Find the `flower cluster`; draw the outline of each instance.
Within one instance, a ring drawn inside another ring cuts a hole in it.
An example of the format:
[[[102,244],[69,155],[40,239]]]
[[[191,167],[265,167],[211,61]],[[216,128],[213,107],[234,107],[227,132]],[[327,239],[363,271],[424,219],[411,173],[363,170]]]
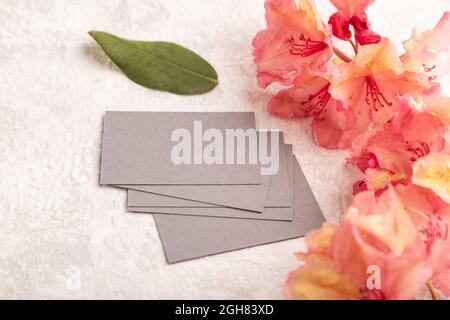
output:
[[[292,298],[379,299],[415,299],[427,285],[435,294],[435,288],[450,296],[450,239],[448,235],[450,220],[450,98],[440,95],[440,77],[450,72],[450,12],[446,12],[434,29],[420,33],[416,32],[404,44],[405,53],[399,55],[395,46],[391,41],[372,30],[366,10],[375,0],[330,0],[337,10],[326,23],[320,17],[313,0],[265,0],[267,29],[256,34],[253,43],[258,85],[264,89],[275,82],[285,87],[269,100],[269,112],[282,117],[311,117],[314,137],[319,145],[326,148],[349,150],[348,162],[361,170],[362,178],[354,184],[354,199],[344,218],[342,225],[327,224],[307,236],[308,252],[297,255],[305,264],[289,275],[285,290]],[[368,270],[374,267],[379,268],[378,285],[368,286]],[[346,40],[355,52],[351,58],[336,47]]]

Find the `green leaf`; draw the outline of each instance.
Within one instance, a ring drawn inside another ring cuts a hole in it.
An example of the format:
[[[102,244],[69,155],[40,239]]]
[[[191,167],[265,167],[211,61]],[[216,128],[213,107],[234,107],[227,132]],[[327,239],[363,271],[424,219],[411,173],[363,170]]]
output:
[[[97,42],[112,60],[123,72],[129,79],[145,87],[182,95],[190,95],[208,92],[218,85],[218,75],[212,66],[204,59],[192,51],[174,43],[166,42],[152,42],[127,40],[105,32],[95,31],[88,32]]]

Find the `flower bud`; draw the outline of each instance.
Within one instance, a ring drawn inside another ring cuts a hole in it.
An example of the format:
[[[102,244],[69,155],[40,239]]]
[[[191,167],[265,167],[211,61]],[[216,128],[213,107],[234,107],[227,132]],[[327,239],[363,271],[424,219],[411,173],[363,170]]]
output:
[[[353,26],[355,30],[356,33],[358,33],[366,30],[370,28],[370,22],[369,22],[367,14],[364,12],[353,16],[350,20],[350,22]]]
[[[344,16],[342,12],[337,12],[331,16],[329,20],[329,24],[333,27],[332,28],[333,35],[340,39],[345,41],[349,40],[352,36],[352,32],[350,30],[350,21]]]

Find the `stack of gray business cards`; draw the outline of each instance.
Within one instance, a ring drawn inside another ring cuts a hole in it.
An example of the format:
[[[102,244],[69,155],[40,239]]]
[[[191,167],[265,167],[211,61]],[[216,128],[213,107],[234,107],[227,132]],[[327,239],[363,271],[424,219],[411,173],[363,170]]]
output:
[[[285,144],[281,131],[257,131],[253,112],[106,112],[104,123],[100,184],[111,185],[128,190],[128,210],[134,213],[153,214],[168,262],[172,263],[239,249],[290,239],[303,236],[312,229],[320,227],[324,221],[322,213],[292,151],[292,145]]]

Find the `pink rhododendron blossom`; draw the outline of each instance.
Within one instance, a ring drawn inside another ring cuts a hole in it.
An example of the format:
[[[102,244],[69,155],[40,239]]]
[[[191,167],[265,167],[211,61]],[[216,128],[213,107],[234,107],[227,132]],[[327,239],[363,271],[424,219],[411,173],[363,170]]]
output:
[[[412,106],[409,100],[405,98],[396,102],[393,107],[394,117],[382,128],[368,131],[354,140],[348,162],[357,166],[364,174],[364,180],[356,184],[360,185],[364,182],[365,188],[361,189],[355,187],[356,193],[365,189],[377,190],[386,188],[389,184],[401,182],[408,183],[412,175],[412,167],[415,162],[433,152],[441,152],[445,146],[444,135],[449,126],[442,122],[439,117],[427,111],[419,111]]]
[[[393,110],[392,106],[396,99],[406,94],[416,97],[421,96],[431,85],[427,77],[419,73],[405,71],[396,53],[394,45],[387,39],[383,39],[380,43],[362,47],[358,54],[353,61],[347,64],[342,64],[337,67],[330,89],[330,93],[336,100],[341,101],[346,108],[353,111],[357,119],[354,126],[349,131],[348,138],[344,145],[349,147],[353,139],[367,130],[371,123],[376,127],[381,127],[393,118]]]
[[[331,33],[320,19],[313,2],[309,0],[265,0],[267,29],[258,33],[253,40],[254,54],[254,61],[257,66],[258,85],[263,89],[275,81],[285,85],[291,85],[301,69],[305,66],[314,70],[324,70],[324,65],[332,57],[331,38]]]
[[[448,245],[447,222],[440,218],[426,197],[413,186],[391,187],[378,197],[372,192],[360,193],[355,199],[348,211],[342,226],[327,224],[320,229],[309,234],[306,239],[308,251],[297,256],[306,263],[289,275],[285,286],[288,297],[302,299],[413,299],[419,296],[428,281],[435,279],[436,285],[447,275],[448,265],[436,258],[442,248]],[[368,287],[369,272],[371,265],[377,267],[380,272],[380,287]]]
[[[364,45],[378,43],[382,37],[370,29],[370,23],[367,15],[365,11],[375,0],[358,0],[354,1],[350,0],[331,0],[331,1],[339,11],[330,17],[329,24],[332,25],[333,35],[343,40],[350,40],[352,34],[349,28],[350,24],[353,26],[355,33],[355,39],[359,44]]]
[[[366,11],[375,0],[330,0],[338,11],[328,18],[328,25],[324,24],[312,0],[265,0],[267,29],[256,34],[253,43],[258,85],[264,89],[274,81],[287,87],[275,94],[268,102],[269,111],[276,116],[288,118],[312,118],[313,135],[318,145],[332,149],[349,149],[348,163],[357,167],[364,176],[352,186],[355,196],[342,224],[327,224],[306,236],[307,252],[297,255],[305,264],[289,275],[285,288],[288,297],[299,299],[414,299],[421,296],[423,289],[428,288],[433,298],[437,299],[436,290],[450,297],[450,98],[440,95],[440,77],[450,72],[450,12],[446,12],[434,29],[424,32],[414,32],[412,38],[404,42],[405,53],[400,57],[393,43],[373,31]],[[380,275],[376,286],[369,285],[371,267],[378,268]],[[344,44],[351,46],[355,55],[349,56],[337,46]]]

